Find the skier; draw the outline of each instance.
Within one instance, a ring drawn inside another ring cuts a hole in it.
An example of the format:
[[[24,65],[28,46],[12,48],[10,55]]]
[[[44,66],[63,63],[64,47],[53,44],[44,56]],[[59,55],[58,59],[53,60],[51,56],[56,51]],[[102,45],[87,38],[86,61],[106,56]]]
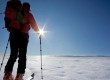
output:
[[[28,3],[23,3],[23,5],[21,9],[21,5],[18,9],[20,10],[14,9],[12,9],[13,13],[11,11],[10,15],[11,13],[11,17],[5,17],[6,20],[4,20],[8,23],[6,25],[8,26],[7,29],[10,33],[10,45],[11,51],[10,56],[7,63],[5,67],[3,80],[14,80],[13,76],[12,75],[13,68],[14,64],[16,61],[17,57],[19,58],[18,63],[17,73],[15,79],[16,80],[23,80],[23,77],[25,73],[26,65],[26,58],[27,48],[29,37],[28,33],[30,29],[31,26],[33,30],[37,32],[39,31],[39,29],[35,20],[32,14],[31,12],[30,14],[30,4]],[[17,1],[20,1],[18,0],[11,0],[13,3],[13,1],[17,3]],[[7,8],[5,12],[9,11],[8,10]],[[11,8],[12,7],[8,8],[11,9]],[[20,14],[22,13],[22,15]],[[22,12],[21,11],[22,9]]]
[[[14,54],[16,54],[14,51],[12,39],[13,38],[12,33],[14,32],[18,32],[20,28],[20,25],[16,18],[16,12],[21,12],[19,11],[22,5],[20,1],[18,0],[9,0],[7,3],[5,11],[5,16],[4,21],[5,19],[5,25],[7,29],[10,33],[10,44],[11,52],[10,57],[5,68],[4,74],[5,72],[3,79],[4,80],[14,80],[13,76],[12,75],[12,70],[14,62],[15,59],[13,58],[15,57]]]

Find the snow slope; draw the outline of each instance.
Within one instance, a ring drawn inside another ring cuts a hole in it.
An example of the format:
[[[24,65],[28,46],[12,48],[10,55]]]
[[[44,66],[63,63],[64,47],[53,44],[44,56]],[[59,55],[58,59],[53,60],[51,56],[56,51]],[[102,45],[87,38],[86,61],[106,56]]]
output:
[[[42,80],[110,80],[110,57],[61,57],[47,56],[43,56],[43,75],[44,79]],[[24,75],[24,80],[28,77],[34,72],[35,74],[34,80],[41,80],[40,58],[40,56],[28,56],[27,61],[27,66],[25,76]],[[7,61],[8,56],[7,58],[6,56],[1,72],[0,73],[0,80],[2,80],[3,72],[4,67]],[[13,73],[14,77],[16,75],[17,63],[16,63],[14,67]],[[2,56],[0,57],[0,61],[1,63]]]

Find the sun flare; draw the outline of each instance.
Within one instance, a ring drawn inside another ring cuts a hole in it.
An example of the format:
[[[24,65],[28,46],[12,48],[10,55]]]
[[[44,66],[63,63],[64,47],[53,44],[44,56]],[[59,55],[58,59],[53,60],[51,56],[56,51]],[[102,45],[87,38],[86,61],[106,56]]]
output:
[[[41,30],[40,28],[38,34],[39,32],[39,36],[43,36],[44,38],[44,34],[45,32],[43,28]]]
[[[42,27],[42,29],[40,25],[39,27],[39,31],[37,32],[33,32],[35,33],[39,34],[38,35],[39,38],[40,36],[44,38],[45,38],[45,33],[49,32],[45,30],[44,30],[47,23],[45,23]]]
[[[40,27],[39,29],[39,33],[38,31],[39,37],[41,36],[45,38],[44,34],[48,32],[44,30],[44,29],[46,25],[46,22],[41,29]]]

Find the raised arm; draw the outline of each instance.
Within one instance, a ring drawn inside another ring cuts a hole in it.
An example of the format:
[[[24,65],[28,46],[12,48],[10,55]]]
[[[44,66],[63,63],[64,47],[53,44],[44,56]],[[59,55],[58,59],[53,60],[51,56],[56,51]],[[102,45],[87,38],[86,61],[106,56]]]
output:
[[[34,31],[38,32],[39,30],[39,28],[36,21],[35,20],[32,14],[30,12],[29,17],[29,21],[30,25]]]

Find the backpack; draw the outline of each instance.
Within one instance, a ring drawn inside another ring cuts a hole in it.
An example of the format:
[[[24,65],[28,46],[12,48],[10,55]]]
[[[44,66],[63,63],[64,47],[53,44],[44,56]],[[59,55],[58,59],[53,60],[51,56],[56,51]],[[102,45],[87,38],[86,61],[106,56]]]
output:
[[[23,17],[22,12],[18,10],[18,7],[22,5],[20,1],[19,0],[16,4],[12,1],[8,1],[7,4],[5,11],[5,15],[4,19],[5,23],[5,27],[12,30],[16,30],[21,28]]]

